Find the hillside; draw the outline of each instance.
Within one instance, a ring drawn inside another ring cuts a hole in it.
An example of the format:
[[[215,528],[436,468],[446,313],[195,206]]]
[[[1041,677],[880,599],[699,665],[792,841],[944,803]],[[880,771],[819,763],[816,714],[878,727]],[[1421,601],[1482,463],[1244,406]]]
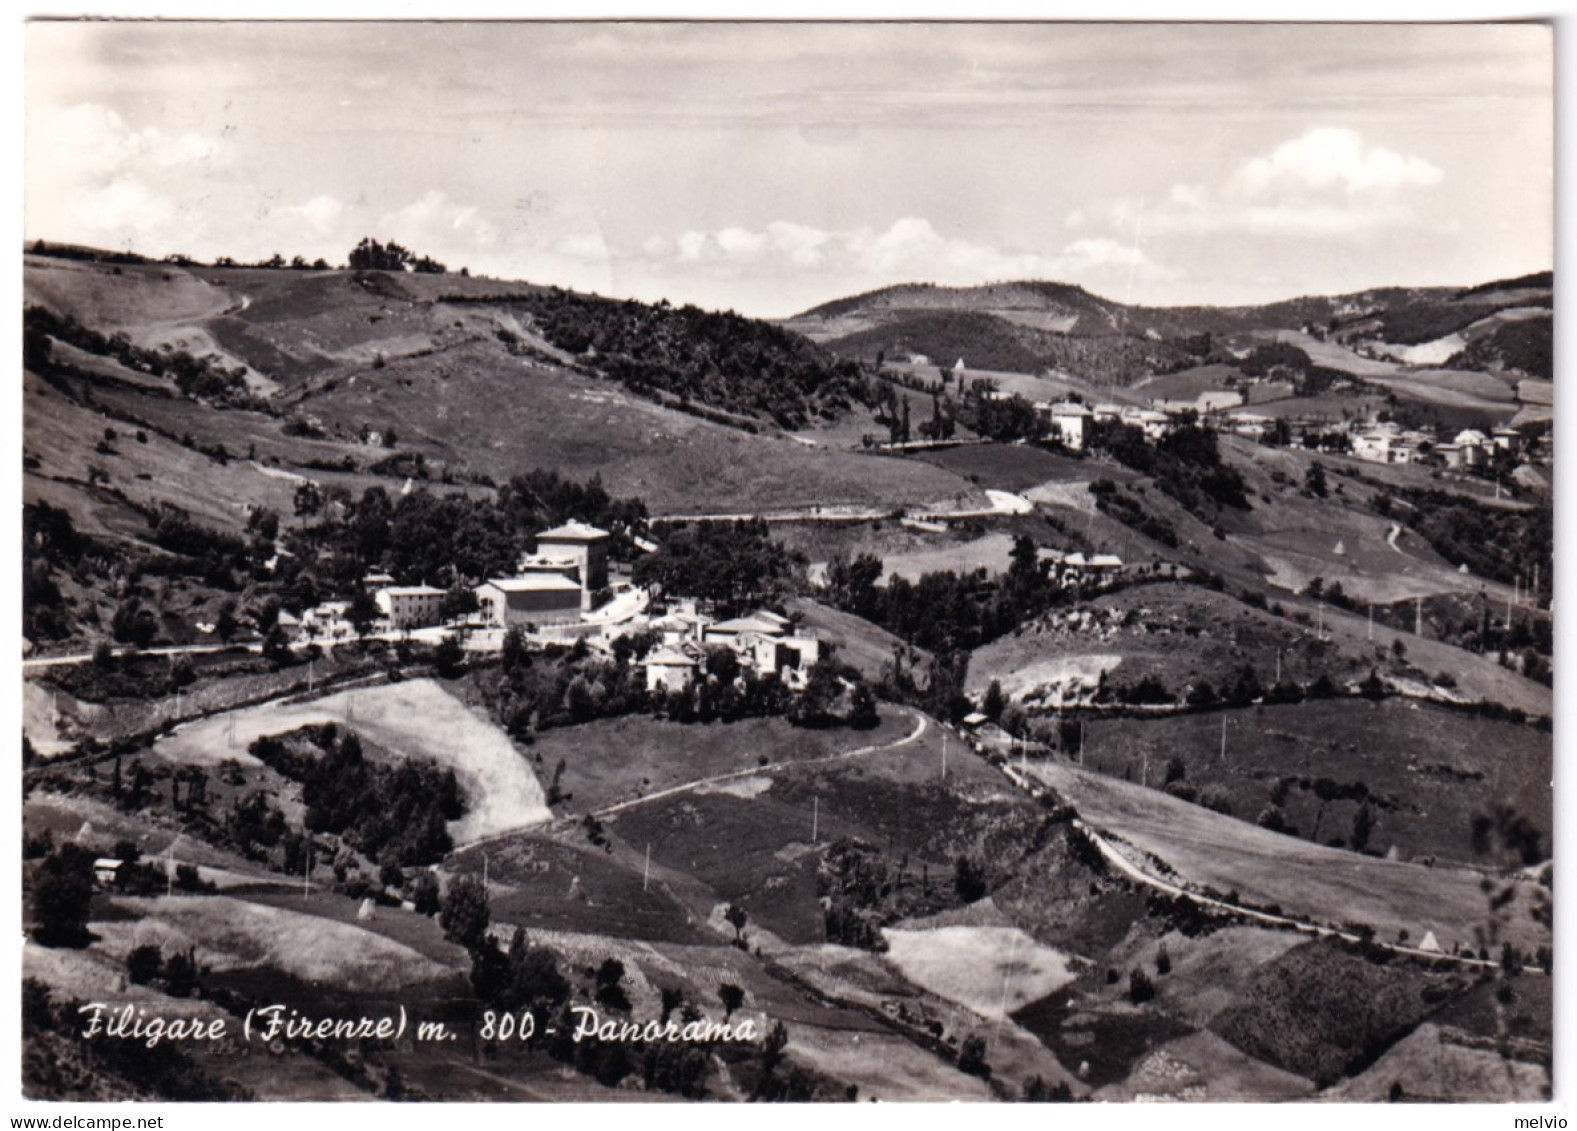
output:
[[[596,300],[478,278],[90,262],[29,254],[24,265],[25,301],[35,309],[28,394],[28,498],[95,495],[99,530],[134,530],[138,520],[113,516],[117,491],[139,508],[170,502],[220,525],[240,526],[247,502],[283,512],[302,478],[355,493],[379,482],[396,489],[413,477],[439,488],[494,482],[537,466],[604,480],[619,493],[642,496],[655,511],[699,512],[840,503],[897,507],[971,497],[970,485],[937,469],[790,442],[773,421],[797,425],[850,410],[862,379],[793,335],[743,319]],[[161,476],[126,454],[93,451],[105,430],[141,432],[157,454],[214,478],[206,484]],[[557,347],[580,324],[602,348],[575,341],[584,357]],[[615,339],[648,360],[631,372]],[[172,445],[194,454],[163,454]]]
[[[1546,273],[1468,288],[1382,288],[1338,296],[1311,296],[1247,307],[1150,307],[1120,304],[1065,283],[1021,282],[963,288],[911,285],[892,287],[823,304],[786,321],[785,325],[844,356],[908,366],[917,356],[944,368],[962,359],[968,369],[1067,374],[1099,387],[1125,387],[1150,377],[1213,362],[1230,366],[1243,357],[1245,336],[1312,331],[1324,340],[1417,368],[1424,391],[1440,383],[1430,367],[1548,380],[1550,373],[1552,275]]]

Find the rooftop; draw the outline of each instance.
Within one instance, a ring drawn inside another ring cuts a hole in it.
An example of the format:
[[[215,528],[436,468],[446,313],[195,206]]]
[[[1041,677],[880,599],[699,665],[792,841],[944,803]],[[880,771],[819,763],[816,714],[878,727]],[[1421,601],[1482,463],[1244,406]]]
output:
[[[668,648],[660,648],[649,653],[645,660],[646,665],[669,666],[698,666],[698,661],[682,652]]]
[[[506,593],[516,592],[547,591],[578,592],[581,588],[579,584],[559,574],[547,573],[528,576],[503,579],[489,579],[485,584],[490,585]]]
[[[560,526],[538,534],[536,538],[539,543],[545,540],[554,541],[589,542],[610,538],[610,533],[575,519]]]

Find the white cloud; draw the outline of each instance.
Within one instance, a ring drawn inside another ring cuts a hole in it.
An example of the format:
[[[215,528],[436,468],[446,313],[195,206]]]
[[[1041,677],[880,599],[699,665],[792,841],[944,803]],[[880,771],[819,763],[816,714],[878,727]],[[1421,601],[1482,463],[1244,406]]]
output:
[[[483,216],[477,207],[451,201],[443,191],[431,190],[418,199],[403,207],[384,214],[380,220],[381,228],[398,241],[422,254],[426,248],[449,249],[490,248],[499,242],[497,228]]]
[[[1269,153],[1246,160],[1216,185],[1175,183],[1158,203],[1149,204],[1141,197],[1118,198],[1072,212],[1066,222],[1070,228],[1094,221],[1115,232],[1156,234],[1233,232],[1314,238],[1356,236],[1386,227],[1406,227],[1418,223],[1413,194],[1441,183],[1444,172],[1427,160],[1366,143],[1356,131],[1321,126],[1277,146]]]
[[[1328,127],[1312,129],[1298,138],[1282,143],[1270,155],[1249,160],[1235,173],[1226,186],[1227,195],[1247,200],[1282,200],[1289,196],[1338,192],[1350,198],[1410,187],[1427,187],[1442,181],[1442,170],[1422,158],[1403,155],[1381,147],[1367,145],[1355,130]]]
[[[1141,249],[1105,237],[1076,240],[1055,254],[1005,250],[984,242],[942,235],[926,218],[903,217],[883,230],[867,227],[829,231],[785,220],[771,221],[759,232],[731,226],[714,232],[688,231],[673,238],[652,235],[639,246],[652,268],[699,269],[720,277],[814,276],[827,278],[832,285],[871,286],[909,281],[930,281],[945,285],[972,285],[1008,279],[1050,279],[1097,284],[1173,278],[1177,273],[1150,260]]]
[[[345,204],[330,195],[320,194],[300,205],[287,206],[277,210],[277,215],[286,220],[299,220],[317,235],[327,235],[337,230],[340,226],[345,214]]]
[[[30,113],[27,125],[27,225],[30,232],[58,239],[112,240],[170,236],[178,242],[189,234],[191,224],[181,222],[175,187],[188,176],[193,165],[224,162],[229,156],[220,141],[191,132],[172,133],[153,127],[134,129],[117,112],[97,104],[85,103],[63,109],[41,108]]]

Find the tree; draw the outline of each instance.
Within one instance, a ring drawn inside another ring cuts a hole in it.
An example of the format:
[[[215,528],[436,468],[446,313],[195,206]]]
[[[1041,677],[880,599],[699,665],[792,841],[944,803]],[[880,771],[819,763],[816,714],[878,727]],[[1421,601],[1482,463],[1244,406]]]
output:
[[[993,679],[983,700],[981,711],[985,716],[993,721],[1000,720],[1005,704],[1004,696],[999,680]]]
[[[414,257],[411,252],[392,240],[385,244],[365,236],[351,252],[348,259],[351,270],[362,270],[406,271],[414,262]]]
[[[182,998],[191,996],[196,988],[199,974],[193,951],[175,953],[165,962],[163,974],[166,992],[171,996]]]
[[[459,877],[452,882],[443,897],[440,914],[440,924],[444,930],[446,938],[470,949],[475,949],[485,940],[490,917],[487,893],[480,879],[468,875]]]
[[[1155,994],[1154,984],[1141,968],[1134,967],[1130,973],[1128,994],[1130,1001],[1136,1004],[1142,1004],[1154,998]]]
[[[879,725],[880,717],[875,694],[866,683],[860,682],[855,688],[851,697],[851,707],[847,725],[856,729],[869,730]]]
[[[1367,848],[1375,823],[1375,817],[1373,809],[1367,797],[1362,803],[1354,817],[1350,839],[1351,847],[1356,851],[1362,852]]]
[[[988,890],[984,868],[966,856],[959,856],[955,863],[955,892],[964,903],[973,903],[984,897]]]
[[[160,975],[163,969],[163,960],[160,947],[153,944],[146,944],[135,947],[127,956],[127,978],[132,984],[147,985]]]
[[[719,998],[725,1009],[725,1020],[731,1017],[733,1013],[743,1005],[744,993],[740,987],[732,983],[722,983],[719,988]]]
[[[464,650],[457,636],[451,633],[444,636],[434,651],[434,665],[439,675],[445,679],[454,679],[464,672],[466,664]]]
[[[366,638],[373,624],[383,615],[373,595],[362,586],[358,586],[353,595],[345,617],[353,626],[359,637]]]
[[[735,930],[735,945],[743,947],[743,932],[748,920],[747,913],[736,904],[731,903],[726,908],[724,914],[725,921]]]
[[[464,586],[456,586],[448,590],[440,603],[438,614],[443,621],[448,622],[464,618],[477,611],[480,606],[479,600],[474,590]]]
[[[222,641],[228,642],[239,629],[239,622],[237,618],[237,603],[234,598],[226,598],[219,606],[215,622],[215,631]]]
[[[430,916],[440,911],[441,905],[438,882],[431,872],[424,870],[417,875],[412,888],[411,897],[417,913],[426,916]]]
[[[159,634],[159,623],[153,613],[146,609],[136,597],[130,597],[117,608],[112,620],[112,634],[117,641],[129,643],[138,648],[146,648]]]
[[[1319,463],[1314,461],[1308,469],[1305,476],[1305,489],[1310,493],[1320,498],[1328,497],[1328,488],[1324,467]]]
[[[80,846],[68,842],[42,861],[34,879],[32,894],[33,917],[36,924],[35,940],[45,946],[84,947],[92,939],[86,927],[90,910],[94,883],[93,854]]]
[[[991,1069],[985,1058],[986,1046],[984,1039],[976,1034],[964,1039],[959,1050],[957,1063],[959,1071],[985,1079],[990,1079]]]

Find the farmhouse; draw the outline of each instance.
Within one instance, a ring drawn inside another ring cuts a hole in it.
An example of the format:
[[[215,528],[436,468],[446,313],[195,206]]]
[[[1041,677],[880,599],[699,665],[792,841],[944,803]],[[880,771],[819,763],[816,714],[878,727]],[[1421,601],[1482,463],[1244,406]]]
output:
[[[644,662],[646,672],[648,692],[667,691],[679,691],[688,688],[693,680],[699,667],[699,661],[683,652],[673,648],[663,647],[649,653]]]
[[[1141,409],[1129,407],[1122,410],[1121,418],[1124,424],[1131,425],[1140,428],[1148,440],[1158,440],[1164,438],[1170,430],[1171,420],[1165,413],[1151,409]]]
[[[93,867],[95,881],[101,888],[110,889],[118,886],[124,863],[121,859],[104,857],[95,859]]]
[[[1074,402],[1060,402],[1055,404],[1036,404],[1037,415],[1041,415],[1044,422],[1048,424],[1051,432],[1063,445],[1072,450],[1078,451],[1083,449],[1087,440],[1093,414],[1085,405]]]
[[[820,658],[820,642],[810,637],[790,636],[786,637],[758,637],[753,640],[751,650],[747,657],[750,665],[759,674],[777,673],[787,687],[800,691],[807,685],[810,670]]]
[[[538,573],[507,579],[491,579],[476,587],[475,593],[488,621],[493,624],[505,626],[572,623],[580,619],[582,603],[582,586],[557,573]]]
[[[439,610],[445,594],[444,590],[424,585],[414,586],[386,586],[377,590],[374,595],[374,599],[383,617],[395,628],[419,627],[439,623]]]
[[[1061,563],[1060,583],[1064,585],[1077,584],[1085,581],[1112,577],[1121,572],[1123,565],[1121,558],[1112,554],[1096,554],[1087,556],[1080,552],[1075,552],[1065,556]]]
[[[1352,454],[1358,458],[1371,462],[1389,464],[1411,464],[1417,459],[1419,441],[1428,438],[1416,433],[1404,433],[1398,424],[1387,422],[1374,425],[1351,436]]]

